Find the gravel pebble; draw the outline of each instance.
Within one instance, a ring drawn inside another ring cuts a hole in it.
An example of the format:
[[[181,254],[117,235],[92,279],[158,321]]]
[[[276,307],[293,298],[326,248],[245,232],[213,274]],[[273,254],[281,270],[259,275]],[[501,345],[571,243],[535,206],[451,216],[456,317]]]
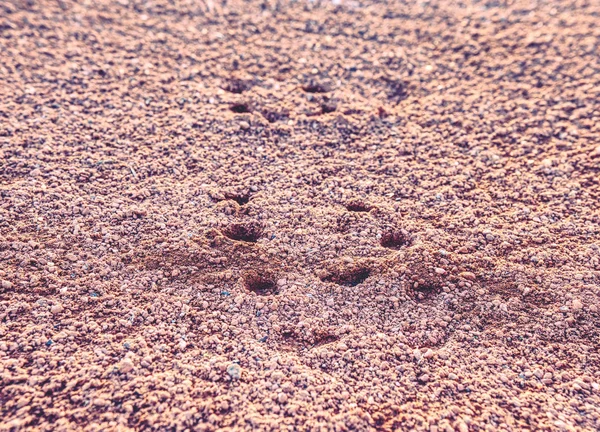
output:
[[[232,363],[234,364],[230,364],[227,368],[227,372],[231,378],[235,380],[239,380],[241,376],[242,371],[240,366],[238,364]]]
[[[64,311],[64,307],[59,303],[55,303],[57,304],[52,305],[50,310],[52,314],[58,314]]]

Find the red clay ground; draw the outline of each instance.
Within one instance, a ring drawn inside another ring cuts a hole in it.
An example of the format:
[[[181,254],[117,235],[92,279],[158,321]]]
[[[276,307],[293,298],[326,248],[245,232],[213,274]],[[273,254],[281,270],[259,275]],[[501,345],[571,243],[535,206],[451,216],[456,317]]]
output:
[[[1,430],[369,430],[487,431],[508,430],[598,430],[600,426],[600,247],[600,5],[594,1],[383,2],[135,1],[8,0],[0,3],[0,418]]]

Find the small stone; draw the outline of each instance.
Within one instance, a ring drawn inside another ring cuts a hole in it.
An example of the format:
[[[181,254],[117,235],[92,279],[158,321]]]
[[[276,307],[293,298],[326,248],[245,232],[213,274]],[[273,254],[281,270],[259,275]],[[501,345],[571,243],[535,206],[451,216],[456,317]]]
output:
[[[6,280],[2,280],[1,285],[3,289],[9,289],[13,287],[13,286],[12,282]]]
[[[423,357],[428,359],[429,358],[433,357],[434,353],[434,351],[432,349],[428,349],[423,355]]]
[[[241,368],[238,364],[234,363],[231,363],[227,368],[227,373],[229,374],[231,378],[235,380],[239,380],[241,376]]]
[[[72,253],[68,253],[66,256],[67,259],[74,262],[75,261],[77,261],[77,257],[76,255]]]
[[[93,399],[93,404],[100,407],[108,405],[109,403],[107,400],[101,397],[100,397]]]
[[[465,279],[472,281],[475,281],[476,277],[476,275],[475,274],[471,272],[465,271],[466,272],[462,272],[458,275]]]
[[[283,379],[285,376],[282,371],[276,370],[271,375],[271,376],[275,381],[279,381]]]
[[[469,430],[467,425],[464,421],[460,421],[457,423],[456,430],[459,432],[468,432],[468,430]]]
[[[58,314],[64,311],[64,310],[63,306],[59,303],[57,303],[52,306],[50,311],[51,311],[52,314]]]
[[[250,125],[248,122],[244,121],[240,121],[239,124],[240,128],[243,129],[247,129],[251,126]]]
[[[458,379],[458,376],[457,375],[453,373],[449,373],[448,375],[448,379],[452,380],[454,381]]]
[[[419,361],[422,359],[422,355],[421,351],[418,348],[413,351],[413,355],[416,360]]]
[[[435,268],[435,273],[441,275],[445,274],[446,272],[447,271],[442,268]]]
[[[421,375],[418,379],[420,380],[418,381],[424,382],[424,383],[429,381],[430,378],[428,374],[425,374]]]
[[[131,360],[129,359],[125,359],[121,361],[118,367],[118,368],[121,373],[127,373],[133,370],[134,366]]]
[[[565,429],[567,428],[567,424],[564,421],[560,420],[555,420],[554,423],[555,426],[560,429]]]
[[[277,399],[278,403],[283,404],[284,404],[287,402],[288,398],[286,394],[284,393],[279,393],[277,397]]]
[[[580,310],[583,308],[583,304],[580,299],[575,299],[574,301],[573,299],[572,306],[573,310]]]

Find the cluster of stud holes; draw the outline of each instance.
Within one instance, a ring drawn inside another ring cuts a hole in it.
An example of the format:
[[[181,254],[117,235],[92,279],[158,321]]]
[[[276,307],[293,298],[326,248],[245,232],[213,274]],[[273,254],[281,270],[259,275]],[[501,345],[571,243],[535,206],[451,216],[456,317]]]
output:
[[[233,240],[253,243],[257,241],[263,234],[263,228],[260,224],[254,223],[235,223],[230,225],[222,230],[223,235]]]
[[[353,287],[358,285],[364,282],[371,274],[371,270],[365,267],[359,267],[355,268],[348,269],[335,273],[326,276],[320,279],[325,282],[331,282],[339,285]]]
[[[245,288],[249,291],[261,296],[277,294],[277,287],[276,283],[272,277],[268,274],[260,274],[255,271],[249,271],[243,276],[244,284]]]
[[[243,113],[249,113],[252,111],[251,110],[247,104],[239,103],[235,103],[237,104],[232,104],[229,108],[232,112],[240,114]]]
[[[397,250],[405,246],[410,245],[411,241],[409,237],[399,230],[391,230],[383,233],[381,238],[380,243],[383,247]]]

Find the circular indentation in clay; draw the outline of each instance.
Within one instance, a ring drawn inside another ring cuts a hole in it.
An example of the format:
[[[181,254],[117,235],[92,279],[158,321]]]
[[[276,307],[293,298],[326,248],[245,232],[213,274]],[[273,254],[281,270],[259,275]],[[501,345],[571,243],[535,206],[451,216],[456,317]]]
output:
[[[261,224],[254,222],[249,222],[245,223],[235,223],[231,224],[222,230],[223,235],[233,240],[254,243],[262,236],[263,232],[263,227]]]

